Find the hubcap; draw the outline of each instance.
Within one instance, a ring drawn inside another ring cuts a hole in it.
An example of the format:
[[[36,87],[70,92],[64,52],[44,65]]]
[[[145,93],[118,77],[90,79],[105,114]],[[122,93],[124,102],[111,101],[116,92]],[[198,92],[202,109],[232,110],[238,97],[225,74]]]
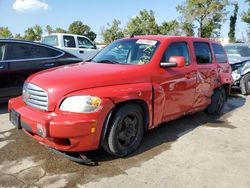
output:
[[[136,136],[138,131],[138,120],[136,116],[132,115],[128,115],[122,120],[121,124],[120,129],[118,133],[118,140],[120,145],[124,147],[129,147],[129,146],[133,145],[136,140]]]

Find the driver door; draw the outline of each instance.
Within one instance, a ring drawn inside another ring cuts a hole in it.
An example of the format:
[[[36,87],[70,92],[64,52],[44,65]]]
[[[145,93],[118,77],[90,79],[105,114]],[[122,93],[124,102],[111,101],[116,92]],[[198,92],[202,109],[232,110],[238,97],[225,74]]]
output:
[[[183,67],[162,68],[161,72],[159,76],[160,85],[163,89],[164,93],[164,104],[162,118],[162,122],[170,120],[173,117],[180,115],[191,110],[193,105],[196,85],[196,69],[194,65],[191,61],[191,57],[189,51],[189,46],[187,42],[176,42],[169,45],[166,50],[162,58],[161,62],[169,62],[169,58],[172,56],[184,56],[187,64]]]

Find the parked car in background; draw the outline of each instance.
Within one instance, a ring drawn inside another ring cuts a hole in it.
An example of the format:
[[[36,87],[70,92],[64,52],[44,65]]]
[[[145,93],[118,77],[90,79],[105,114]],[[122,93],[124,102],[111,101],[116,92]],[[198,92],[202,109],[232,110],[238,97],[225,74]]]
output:
[[[89,62],[72,65],[65,68],[57,68],[35,74],[28,78],[24,85],[22,97],[11,99],[9,103],[10,120],[17,128],[22,129],[30,136],[40,142],[67,156],[71,159],[75,156],[74,160],[84,162],[86,159],[81,152],[95,149],[102,147],[111,154],[122,157],[127,155],[136,150],[140,144],[145,131],[152,129],[165,122],[206,109],[208,113],[219,114],[230,90],[232,81],[231,70],[224,48],[220,44],[207,39],[187,37],[143,36],[136,36],[115,41],[101,51]],[[72,156],[73,152],[81,154]]]
[[[242,94],[246,95],[250,95],[250,43],[233,43],[225,45],[225,49],[226,49],[230,65],[231,65],[232,69],[232,74],[234,81],[233,87],[236,87],[241,89]]]
[[[25,80],[32,74],[39,71],[50,68],[62,65],[70,64],[80,62],[81,59],[62,50],[43,44],[33,42],[17,40],[9,39],[0,39],[0,102],[7,102],[8,99],[12,97],[17,96],[22,94],[22,87]]]
[[[41,40],[42,43],[56,47],[64,50],[82,59],[83,60],[88,60],[94,57],[99,51],[96,46],[91,40],[84,36],[78,35],[69,34],[63,33],[51,33],[53,34],[43,36]]]

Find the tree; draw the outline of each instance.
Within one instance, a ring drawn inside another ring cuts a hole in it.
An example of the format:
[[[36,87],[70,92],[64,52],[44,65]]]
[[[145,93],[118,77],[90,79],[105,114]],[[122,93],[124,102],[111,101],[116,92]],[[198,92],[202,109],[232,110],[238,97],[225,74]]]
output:
[[[194,32],[195,27],[194,24],[186,22],[184,22],[183,24],[182,22],[181,28],[183,32],[186,36],[194,36],[195,33]]]
[[[24,36],[25,41],[26,40],[35,41],[36,37],[36,35],[34,30],[31,26],[30,28],[26,29],[24,33],[25,33]]]
[[[84,24],[80,21],[76,21],[72,23],[71,23],[68,29],[68,33],[74,34],[87,36],[87,37],[92,39],[90,40],[94,40],[96,38],[96,34],[92,31],[91,32],[91,28],[87,25]]]
[[[145,10],[140,11],[138,15],[134,18],[130,19],[125,29],[125,34],[130,35],[143,35],[158,34],[159,32],[159,28],[156,22],[155,15],[154,17],[154,13],[152,10],[148,11],[144,9]]]
[[[159,26],[160,34],[165,35],[179,35],[181,34],[180,29],[180,24],[175,20],[171,20],[173,21],[166,22],[166,21],[164,22]]]
[[[24,39],[23,35],[22,37],[20,33],[17,33],[14,37],[15,39],[22,40]]]
[[[47,25],[45,31],[49,34],[53,33],[53,30],[51,26],[49,25]]]
[[[0,27],[0,38],[12,38],[13,36],[11,32],[8,27]]]
[[[247,11],[242,13],[241,16],[242,21],[246,23],[248,26],[248,32],[249,42],[250,40],[250,9],[249,7]],[[250,7],[250,0],[246,0],[246,1],[249,5]]]
[[[90,40],[94,41],[96,38],[97,34],[95,32],[91,31],[90,31],[86,34],[88,35],[84,35],[87,36]]]
[[[41,39],[41,37],[43,33],[42,27],[38,25],[37,25],[33,26],[33,27],[35,34],[35,39],[36,41],[40,41]]]
[[[234,11],[233,15],[230,16],[230,29],[228,33],[229,38],[229,42],[235,42],[236,38],[235,37],[235,29],[237,18],[238,11],[239,7],[237,2],[235,3],[234,4]]]
[[[41,27],[42,26],[37,25],[33,25],[35,26],[29,28],[26,30],[25,31],[24,38],[25,40],[36,41],[40,41],[41,39],[41,38],[43,31]]]
[[[178,12],[186,19],[184,20],[189,20],[188,24],[189,23],[198,23],[198,35],[201,37],[211,37],[213,34],[218,35],[221,25],[225,18],[227,13],[225,9],[228,3],[228,0],[220,0],[222,1],[214,0],[186,0],[183,5],[179,5],[176,7]]]
[[[53,29],[53,33],[66,33],[68,32],[64,29],[59,27],[54,30]]]
[[[102,34],[104,41],[105,44],[108,44],[120,38],[124,37],[124,35],[122,29],[118,26],[122,23],[120,21],[115,19],[114,21],[113,19],[112,25],[108,24],[107,23],[107,27],[105,30],[105,28],[103,29],[101,34]]]

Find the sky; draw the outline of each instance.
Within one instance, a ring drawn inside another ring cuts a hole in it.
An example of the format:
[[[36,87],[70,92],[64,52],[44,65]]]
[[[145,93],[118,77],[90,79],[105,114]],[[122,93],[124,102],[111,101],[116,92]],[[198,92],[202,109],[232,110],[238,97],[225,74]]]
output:
[[[101,28],[107,26],[107,23],[111,23],[115,19],[119,19],[122,23],[121,27],[125,26],[129,20],[131,18],[139,13],[139,11],[144,9],[149,10],[153,10],[158,24],[160,24],[164,21],[169,21],[181,17],[176,10],[176,6],[185,0],[126,0],[123,1],[113,0],[71,0],[0,0],[0,27],[8,27],[13,34],[19,33],[23,34],[26,29],[37,24],[41,25],[45,29],[45,25],[50,25],[54,28],[59,27],[66,29],[74,21],[79,20],[90,26],[93,31],[98,34],[98,39],[101,39],[100,32],[101,34]],[[237,38],[242,38],[242,34],[246,36],[247,25],[241,21],[239,15],[238,17],[236,28],[236,34]],[[226,22],[223,24],[221,32],[221,37],[227,37],[229,29],[229,18],[232,13],[232,7],[228,7],[229,14]],[[238,0],[240,13],[248,8],[248,4],[243,0]]]

